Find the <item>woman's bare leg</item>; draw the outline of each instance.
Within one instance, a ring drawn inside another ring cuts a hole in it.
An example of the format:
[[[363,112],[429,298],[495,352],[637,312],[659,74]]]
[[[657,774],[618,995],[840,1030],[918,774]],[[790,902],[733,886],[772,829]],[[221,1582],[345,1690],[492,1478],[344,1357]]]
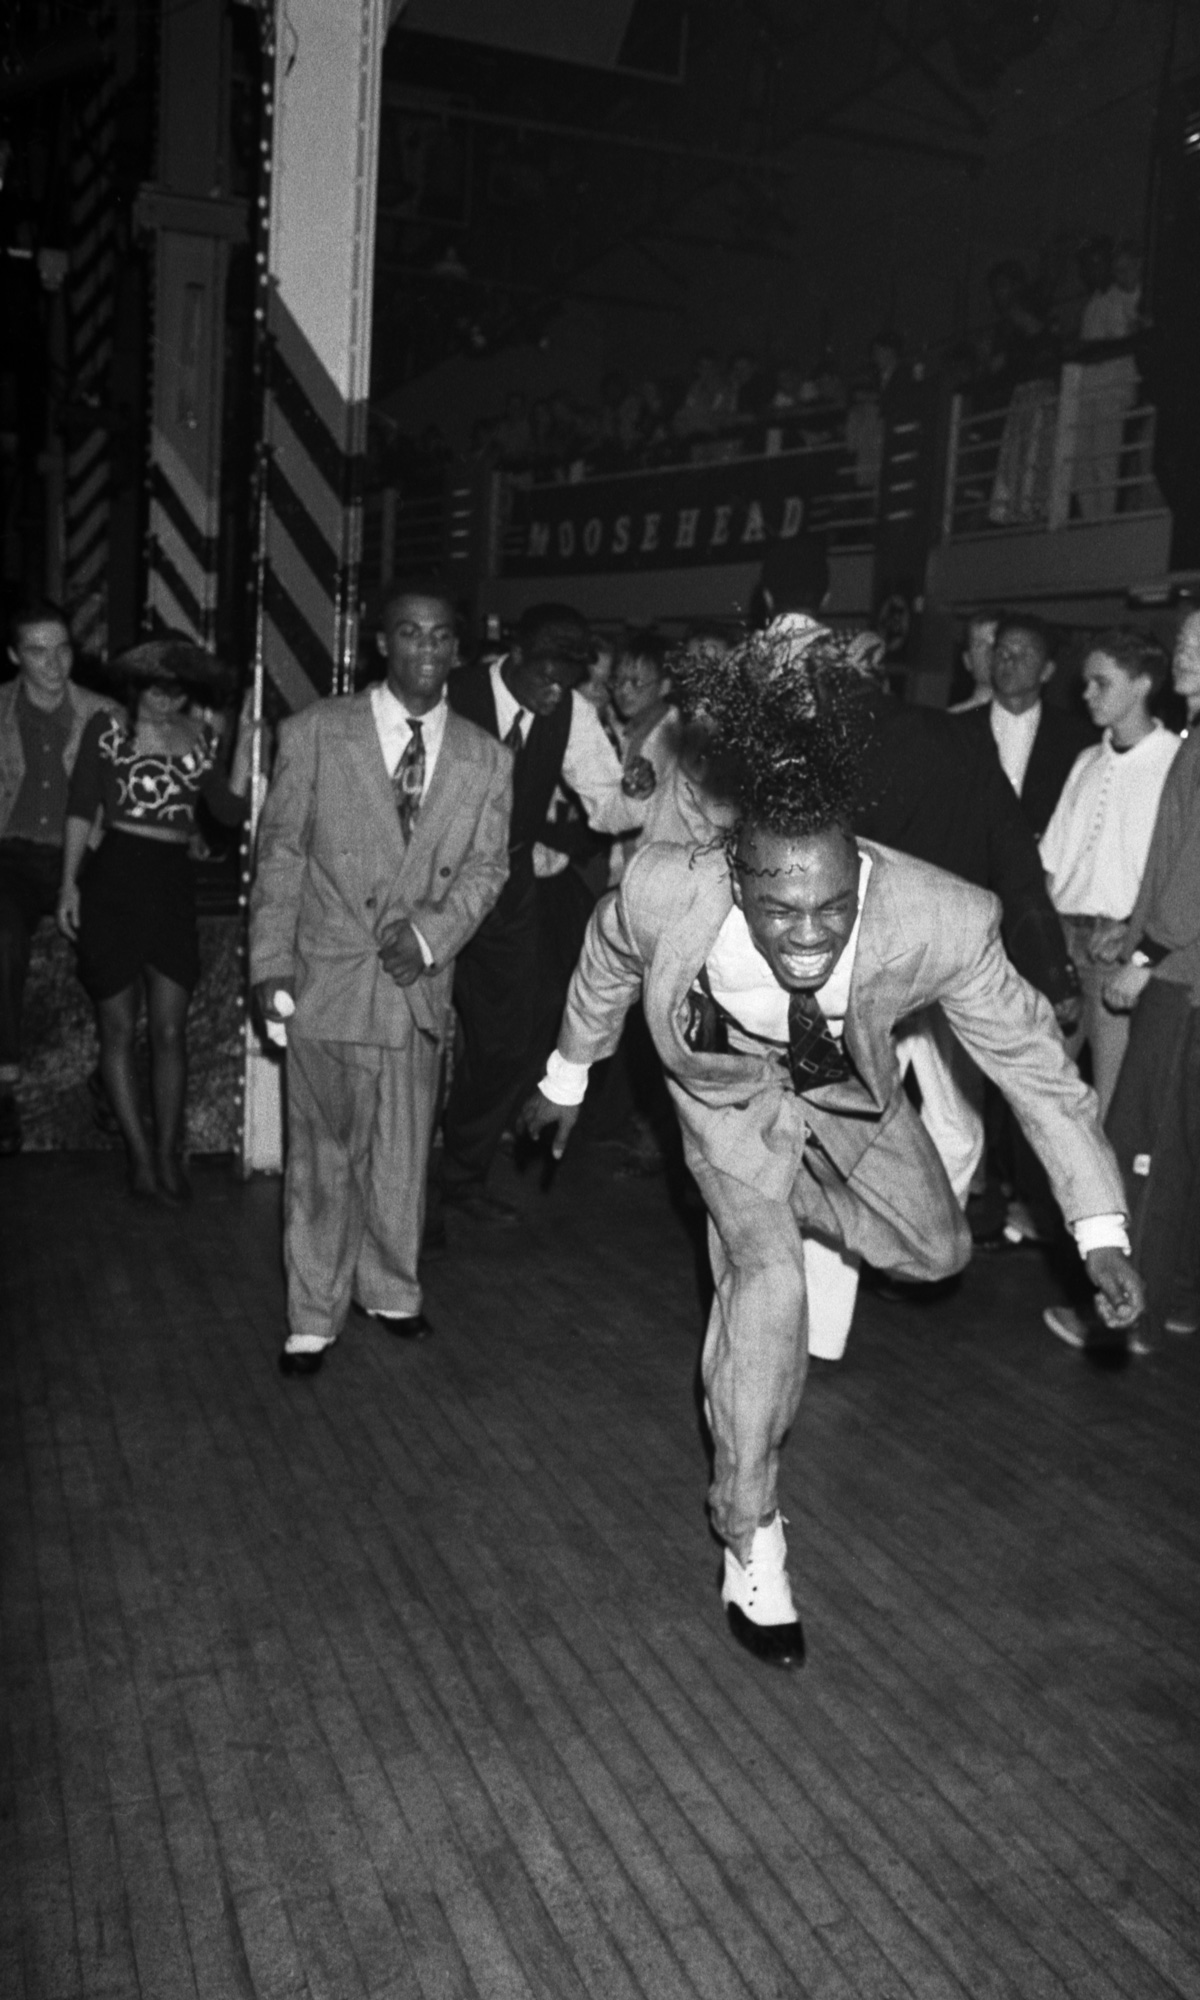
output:
[[[189,991],[152,969],[147,972],[149,1030],[152,1084],[156,1131],[155,1162],[160,1190],[173,1198],[186,1198],[189,1191],[181,1160],[186,1092],[186,1019],[190,998]]]

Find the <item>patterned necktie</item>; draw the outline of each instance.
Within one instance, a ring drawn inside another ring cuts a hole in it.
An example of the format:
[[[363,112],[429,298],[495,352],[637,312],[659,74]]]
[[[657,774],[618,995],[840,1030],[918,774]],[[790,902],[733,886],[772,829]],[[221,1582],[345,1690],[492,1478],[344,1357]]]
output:
[[[522,726],[525,710],[519,709],[508,731],[503,740],[506,746],[512,750],[515,756],[521,751],[524,745],[524,736]]]
[[[426,761],[422,721],[409,717],[411,736],[399,760],[392,778],[392,786],[402,833],[406,843],[410,840],[420,804],[425,781]]]
[[[789,1036],[788,1063],[794,1090],[799,1094],[826,1084],[845,1080],[854,1072],[850,1059],[832,1034],[815,998],[811,993],[793,991],[789,999],[788,1018]]]

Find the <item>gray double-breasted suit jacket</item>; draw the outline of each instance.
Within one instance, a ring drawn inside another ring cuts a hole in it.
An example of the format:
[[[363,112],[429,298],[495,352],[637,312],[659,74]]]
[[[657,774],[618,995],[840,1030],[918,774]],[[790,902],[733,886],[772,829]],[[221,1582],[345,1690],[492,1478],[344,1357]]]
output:
[[[652,845],[636,856],[617,893],[594,913],[568,1000],[558,1046],[566,1060],[591,1063],[613,1052],[627,1007],[640,994],[683,1129],[687,1157],[719,1230],[726,1207],[762,1212],[767,1229],[777,1226],[767,1212],[785,1205],[878,1264],[918,1278],[965,1263],[970,1239],[937,1156],[902,1087],[893,1036],[905,1017],[938,1002],[962,1044],[1004,1092],[1042,1159],[1066,1219],[1125,1211],[1125,1198],[1115,1160],[1099,1126],[1095,1099],[1066,1054],[1048,1002],[1015,972],[1000,944],[998,899],[952,875],[873,843],[862,842],[873,863],[863,904],[843,1038],[858,1075],[797,1098],[782,1063],[772,1054],[713,1053],[689,1046],[690,994],[733,904],[727,860],[719,853]]]
[[[283,724],[278,760],[260,824],[255,877],[250,900],[250,974],[252,983],[283,976],[295,981],[296,1014],[288,1032],[305,1039],[402,1048],[416,1030],[443,1042],[448,1028],[454,958],[494,904],[507,878],[512,754],[475,725],[449,710],[439,755],[408,844],[402,834],[367,692],[355,697],[318,702]],[[408,987],[397,986],[384,970],[379,955],[382,932],[401,917],[415,924],[433,954],[433,968]]]

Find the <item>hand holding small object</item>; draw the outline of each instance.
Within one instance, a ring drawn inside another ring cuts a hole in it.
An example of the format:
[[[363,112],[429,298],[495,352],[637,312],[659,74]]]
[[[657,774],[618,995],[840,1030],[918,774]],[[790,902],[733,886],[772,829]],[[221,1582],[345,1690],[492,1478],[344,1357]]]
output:
[[[267,1038],[274,1046],[285,1047],[287,1042],[286,1022],[296,1011],[293,983],[290,979],[276,978],[258,982],[253,991],[253,997]]]
[[[426,961],[413,927],[406,919],[400,919],[389,926],[382,934],[380,941],[380,955],[385,971],[398,986],[411,985],[426,969]]]
[[[1085,1259],[1088,1275],[1096,1290],[1096,1308],[1101,1321],[1108,1327],[1117,1328],[1130,1326],[1143,1315],[1146,1305],[1145,1291],[1142,1279],[1125,1253],[1115,1246],[1107,1246],[1090,1251]]]
[[[1119,1013],[1131,1012],[1151,978],[1151,969],[1147,966],[1128,964],[1120,967],[1103,982],[1102,995],[1105,1006],[1111,1011]]]

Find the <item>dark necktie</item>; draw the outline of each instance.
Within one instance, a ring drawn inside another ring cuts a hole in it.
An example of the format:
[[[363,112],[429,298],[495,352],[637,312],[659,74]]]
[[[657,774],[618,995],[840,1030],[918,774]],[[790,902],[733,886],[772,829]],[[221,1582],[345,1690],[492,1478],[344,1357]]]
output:
[[[522,726],[525,710],[519,709],[504,739],[505,745],[511,749],[516,756],[522,749],[524,744],[524,738]]]
[[[794,1090],[799,1094],[826,1084],[846,1080],[852,1073],[852,1063],[831,1032],[815,998],[811,993],[794,991],[789,998],[788,1020],[789,1034],[788,1063]]]
[[[409,718],[411,737],[399,760],[392,778],[392,785],[402,833],[407,844],[410,839],[419,808],[425,780],[426,759],[421,720]]]

